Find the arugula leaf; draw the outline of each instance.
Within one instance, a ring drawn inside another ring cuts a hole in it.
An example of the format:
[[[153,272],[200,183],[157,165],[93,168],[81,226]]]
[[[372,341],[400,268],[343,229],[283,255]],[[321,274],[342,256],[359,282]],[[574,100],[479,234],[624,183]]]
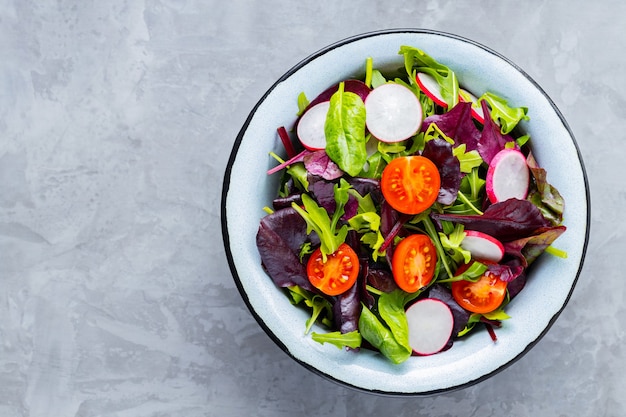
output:
[[[302,92],[298,95],[297,99],[298,109],[297,116],[301,116],[307,108],[308,107],[310,103],[305,93],[303,92]]]
[[[453,231],[448,235],[439,231],[439,237],[442,245],[451,255],[452,259],[459,263],[462,259],[463,263],[468,263],[471,259],[471,253],[460,246],[465,237],[464,226],[461,224],[456,224]]]
[[[352,176],[359,175],[367,159],[365,128],[365,106],[362,99],[356,93],[344,92],[344,83],[340,83],[338,91],[333,94],[330,100],[330,106],[324,128],[326,139],[326,151],[329,157],[345,172]]]
[[[490,105],[491,111],[491,118],[499,123],[501,127],[501,134],[509,134],[517,125],[522,120],[529,120],[529,116],[527,116],[528,108],[526,107],[520,107],[514,108],[509,106],[506,100],[490,92],[485,92],[478,100],[484,100]]]
[[[354,349],[360,347],[362,342],[362,337],[359,331],[355,330],[347,333],[342,333],[338,331],[326,333],[317,333],[315,332],[311,333],[312,339],[317,342],[322,344],[329,343],[334,345],[340,349],[344,347],[348,347]]]
[[[477,150],[466,151],[466,144],[462,144],[453,148],[453,155],[456,156],[460,163],[460,168],[461,172],[466,173],[470,173],[475,168],[480,167],[483,161],[480,155]]]
[[[358,203],[357,214],[348,220],[350,227],[357,232],[362,234],[361,241],[367,245],[373,250],[372,255],[375,262],[380,254],[379,250],[384,242],[384,238],[380,231],[381,217],[377,212],[370,193],[363,197],[355,190],[350,190],[350,195],[356,198]]]
[[[372,75],[371,88],[375,88],[386,83],[387,81],[380,71],[376,70],[372,70]]]
[[[305,334],[308,334],[311,328],[325,310],[330,315],[332,315],[332,306],[327,299],[319,295],[315,295],[312,297],[304,300],[305,304],[312,309],[312,313],[310,318],[306,322]]]
[[[443,99],[448,104],[448,108],[451,109],[458,103],[459,97],[459,89],[458,80],[455,73],[446,66],[440,63],[428,55],[423,51],[417,48],[408,46],[401,46],[399,53],[404,55],[406,70],[411,79],[411,82],[415,82],[415,72],[417,71],[426,73],[434,77],[440,86]]]
[[[494,321],[499,321],[506,320],[511,318],[504,310],[503,308],[499,308],[489,313],[484,313],[483,315],[486,319]]]
[[[296,203],[292,203],[293,209],[297,211],[307,223],[307,235],[315,231],[320,238],[321,246],[321,251],[324,258],[328,255],[334,253],[345,240],[348,230],[346,225],[342,226],[339,230],[335,230],[336,221],[332,222],[326,210],[317,205],[313,199],[306,194],[302,194],[302,201],[304,208],[299,207]],[[342,210],[336,209],[334,217],[338,217],[336,214]]]
[[[286,173],[292,177],[297,187],[304,190],[308,191],[309,184],[307,171],[302,161],[294,164],[290,165],[286,171]]]
[[[328,300],[321,296],[295,285],[293,286],[287,287],[288,293],[292,305],[297,305],[302,302],[311,309],[311,317],[306,321],[305,334],[308,334],[314,323],[319,320],[323,324],[330,326],[332,325],[330,318],[332,318],[332,305]]]
[[[345,212],[344,208],[350,196],[348,191],[352,186],[342,178],[339,184],[334,184],[334,197],[336,204],[332,219],[325,208],[319,206],[308,194],[304,193],[301,197],[304,209],[294,202],[292,204],[292,208],[298,212],[306,222],[307,226],[307,234],[315,231],[320,239],[320,247],[324,261],[326,260],[326,256],[334,253],[345,240],[348,232],[348,226],[344,225],[338,229],[337,228],[340,219]]]

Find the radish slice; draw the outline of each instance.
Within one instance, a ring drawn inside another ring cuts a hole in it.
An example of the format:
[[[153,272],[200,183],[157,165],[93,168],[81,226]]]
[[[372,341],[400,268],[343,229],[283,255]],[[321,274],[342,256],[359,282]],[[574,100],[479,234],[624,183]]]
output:
[[[453,314],[447,304],[437,299],[431,298],[427,298],[418,301],[410,306],[406,311],[409,333],[409,344],[414,352],[419,355],[429,355],[434,354],[442,350],[446,345],[452,334],[454,322]]]
[[[504,247],[500,241],[489,235],[479,231],[465,230],[466,235],[460,246],[471,253],[472,258],[481,261],[488,261],[497,263],[504,257]]]
[[[313,151],[325,149],[326,145],[326,140],[324,127],[328,111],[330,107],[330,101],[324,101],[309,108],[302,116],[298,122],[297,129],[297,136],[304,147],[309,150]]]
[[[431,99],[437,104],[442,107],[446,108],[448,106],[441,93],[441,88],[435,78],[428,74],[419,72],[416,76],[416,81],[421,90]]]
[[[490,163],[486,177],[486,190],[489,200],[494,203],[506,200],[510,198],[525,199],[528,193],[529,180],[530,176],[527,164],[526,159],[522,153],[515,149],[503,149],[495,155]]]
[[[423,114],[421,105],[416,95],[408,88],[399,84],[388,83],[379,86],[371,91],[365,100],[366,118],[366,126],[370,133],[379,140],[385,142],[398,142],[407,139],[417,133],[422,123]]]
[[[478,102],[478,98],[474,95],[468,91],[464,89],[459,89],[459,100],[465,102],[471,102],[471,114],[479,123],[484,124],[484,112],[481,105]]]

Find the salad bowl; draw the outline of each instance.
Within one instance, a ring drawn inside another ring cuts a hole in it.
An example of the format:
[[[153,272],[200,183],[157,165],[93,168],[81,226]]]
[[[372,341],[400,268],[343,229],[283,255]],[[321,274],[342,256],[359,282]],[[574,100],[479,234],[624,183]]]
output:
[[[429,30],[393,29],[362,34],[336,42],[312,54],[290,69],[272,85],[253,108],[235,140],[224,177],[221,208],[223,240],[230,269],[243,300],[263,330],[284,352],[307,369],[344,386],[378,394],[398,396],[418,396],[431,395],[470,386],[498,373],[527,353],[549,330],[565,307],[573,291],[582,267],[589,235],[590,207],[588,184],[583,162],[572,131],[554,103],[534,80],[519,67],[500,54],[476,42],[451,34]],[[391,71],[403,66],[403,57],[397,53],[403,44],[420,48],[455,71],[464,86],[474,92],[494,91],[511,102],[528,108],[529,120],[522,122],[522,128],[531,137],[533,154],[547,173],[550,183],[558,189],[565,202],[564,224],[568,229],[554,244],[566,257],[543,254],[534,262],[524,289],[507,308],[510,318],[498,330],[496,343],[484,332],[476,332],[454,343],[452,348],[434,355],[412,357],[400,364],[390,363],[375,351],[364,349],[356,352],[317,342],[304,332],[309,313],[294,306],[263,270],[255,238],[265,207],[270,206],[278,188],[279,175],[269,176],[265,173],[277,164],[270,153],[284,156],[284,148],[277,134],[277,127],[292,128],[298,111],[297,98],[301,91],[311,98],[341,80],[363,76],[365,59],[371,56],[378,69]]]

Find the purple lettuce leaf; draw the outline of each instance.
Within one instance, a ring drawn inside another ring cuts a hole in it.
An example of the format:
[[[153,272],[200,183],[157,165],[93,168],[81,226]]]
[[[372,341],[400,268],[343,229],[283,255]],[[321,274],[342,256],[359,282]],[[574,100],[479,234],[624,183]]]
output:
[[[514,259],[509,262],[506,262],[494,264],[488,264],[487,266],[488,272],[497,275],[499,279],[508,283],[518,278],[524,272],[524,268],[517,259]]]
[[[369,193],[375,205],[379,205],[383,199],[379,181],[374,179],[369,178],[355,177],[350,177],[346,179],[350,185],[364,198]]]
[[[439,213],[431,213],[432,218],[436,221],[446,220],[463,224],[467,230],[474,230],[483,232],[488,234],[503,242],[507,242],[531,236],[539,229],[551,226],[550,222],[544,217],[539,209],[532,203],[526,200],[521,200],[512,198],[501,202],[495,203],[491,205],[484,211],[483,215],[462,215]]]
[[[270,277],[278,287],[286,287],[297,285],[310,291],[317,292],[308,280],[305,266],[300,262],[299,255],[300,245],[307,240],[306,227],[306,221],[292,208],[286,208],[264,217],[261,221],[256,237],[256,243],[261,259],[262,265]]]
[[[273,200],[272,206],[275,211],[286,208],[291,207],[292,203],[295,203],[302,206],[302,193],[296,193],[283,197],[278,197]]]
[[[527,280],[526,269],[524,269],[522,273],[512,281],[508,282],[507,287],[509,298],[511,300],[521,292],[525,286]]]
[[[477,147],[478,152],[484,161],[489,164],[495,155],[499,152],[504,149],[507,142],[514,142],[514,140],[511,136],[502,134],[501,131],[500,126],[492,120],[487,102],[483,99],[481,102],[485,120],[482,132]]]
[[[330,217],[335,212],[337,204],[336,204],[334,192],[335,182],[327,181],[320,177],[310,176],[309,181],[309,189],[310,193],[320,206],[326,210]],[[347,202],[344,206],[344,212],[342,219],[347,220],[356,215],[358,210],[358,202],[355,197],[350,195]]]
[[[349,79],[344,81],[344,92],[351,92],[356,94],[364,101],[367,96],[371,90],[363,81],[355,79]],[[338,91],[339,86],[339,82],[324,91],[311,101],[305,110],[313,106],[322,102],[329,101],[333,94]]]
[[[473,121],[471,114],[471,103],[467,102],[460,102],[448,112],[427,117],[423,122],[421,131],[425,132],[431,123],[435,123],[440,130],[447,136],[453,139],[457,145],[466,144],[466,151],[476,150],[481,134]]]
[[[437,201],[444,205],[451,205],[456,201],[461,181],[460,163],[457,157],[453,155],[452,145],[443,139],[434,139],[426,142],[422,155],[432,161],[438,168],[441,179],[441,184]]]
[[[556,188],[547,182],[547,171],[539,166],[531,151],[527,158],[527,164],[534,179],[534,185],[536,188],[536,192],[532,190],[530,198],[542,211],[547,218],[551,220],[554,225],[560,224],[562,220],[562,216],[564,209],[564,199]]]
[[[326,180],[333,180],[342,176],[343,172],[328,156],[324,150],[320,150],[305,154],[303,161],[305,167],[309,173],[319,176]]]
[[[399,288],[396,283],[390,270],[383,268],[370,267],[367,272],[366,279],[367,283],[371,286],[383,292],[392,292]]]
[[[524,267],[528,266],[542,254],[548,246],[549,246],[562,234],[566,231],[566,226],[556,226],[554,227],[546,227],[536,230],[533,235],[504,243],[505,253],[518,258]]]
[[[348,333],[358,329],[358,322],[361,311],[361,304],[358,287],[360,283],[356,282],[350,289],[338,296],[337,296],[333,305],[333,317],[335,328],[342,333]]]

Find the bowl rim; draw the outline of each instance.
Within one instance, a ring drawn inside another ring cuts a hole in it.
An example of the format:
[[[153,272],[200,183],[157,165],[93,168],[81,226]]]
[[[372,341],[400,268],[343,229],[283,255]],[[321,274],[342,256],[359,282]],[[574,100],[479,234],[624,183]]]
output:
[[[519,66],[500,53],[478,42],[456,34],[444,31],[420,28],[391,28],[366,32],[347,37],[330,44],[310,54],[289,69],[270,86],[251,109],[234,142],[226,166],[223,179],[220,212],[223,242],[228,265],[238,290],[249,311],[259,325],[275,344],[292,359],[310,371],[341,386],[361,392],[394,397],[413,397],[428,396],[455,391],[472,386],[492,377],[506,369],[527,354],[548,332],[568,304],[579,279],[584,264],[590,236],[591,222],[591,198],[588,177],[581,152],[572,130],[563,115],[554,102],[541,86]],[[310,62],[336,48],[371,37],[401,33],[435,35],[471,44],[500,59],[517,71],[538,90],[557,115],[570,137],[580,165],[585,192],[586,211],[584,240],[579,264],[571,285],[563,303],[550,319],[541,333],[518,354],[492,371],[464,383],[444,388],[421,392],[394,392],[364,388],[347,382],[327,374],[292,354],[286,346],[267,325],[256,311],[248,297],[236,266],[231,248],[226,205],[232,173],[232,168],[247,128],[261,105],[277,86]]]

